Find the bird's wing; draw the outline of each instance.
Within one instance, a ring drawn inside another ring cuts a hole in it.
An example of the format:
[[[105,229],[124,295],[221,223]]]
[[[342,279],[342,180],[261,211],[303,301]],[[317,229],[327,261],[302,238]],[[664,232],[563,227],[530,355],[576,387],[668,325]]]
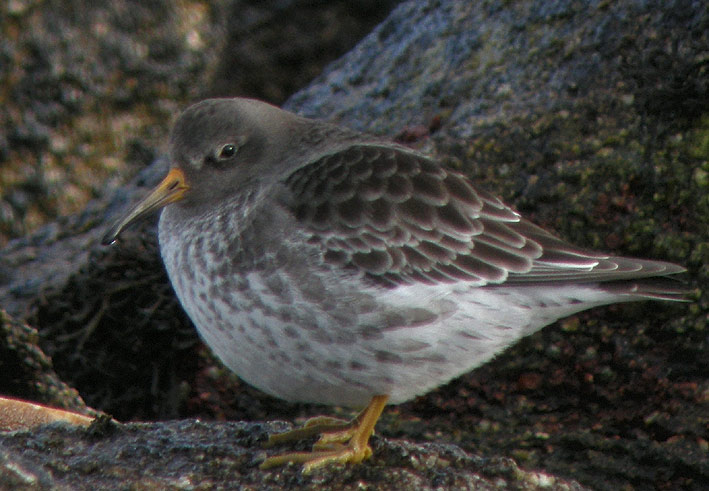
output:
[[[667,263],[611,257],[573,246],[529,222],[494,196],[473,186],[462,174],[442,167],[431,159],[402,147],[371,144],[358,144],[321,158],[291,174],[284,183],[291,191],[293,213],[310,234],[310,243],[321,245],[325,261],[344,267],[360,271],[380,284],[392,286],[410,283],[468,282],[482,286],[488,284],[561,281],[595,282],[669,274],[680,271],[679,267]]]

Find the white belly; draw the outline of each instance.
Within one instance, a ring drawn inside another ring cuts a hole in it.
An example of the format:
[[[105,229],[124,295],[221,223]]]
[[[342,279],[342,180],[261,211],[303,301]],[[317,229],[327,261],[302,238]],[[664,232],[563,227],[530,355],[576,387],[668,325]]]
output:
[[[268,268],[224,275],[230,258],[225,244],[221,249],[205,239],[183,236],[162,216],[160,223],[161,253],[173,286],[183,306],[206,343],[227,366],[250,384],[272,395],[287,400],[351,406],[365,406],[373,395],[388,394],[392,403],[400,403],[426,392],[482,364],[519,339],[564,316],[618,299],[591,287],[544,288],[536,287],[477,287],[460,283],[453,285],[413,285],[390,290],[364,286],[357,278],[343,277],[327,281],[309,276],[307,268],[292,264],[287,268]]]

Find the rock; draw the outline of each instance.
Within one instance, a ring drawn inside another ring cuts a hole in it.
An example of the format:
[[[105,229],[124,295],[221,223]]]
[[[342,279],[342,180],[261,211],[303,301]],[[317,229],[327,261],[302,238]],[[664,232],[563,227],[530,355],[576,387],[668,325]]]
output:
[[[76,412],[63,410],[48,406],[31,403],[22,400],[2,397],[0,397],[0,432],[8,432],[30,430],[57,422],[64,422],[73,425],[84,426],[88,426],[93,422],[93,418]]]
[[[31,432],[0,433],[0,487],[25,487],[31,489],[106,489],[129,484],[134,487],[153,489],[234,488],[250,488],[267,490],[290,489],[387,489],[416,490],[439,489],[520,489],[578,490],[585,489],[577,483],[539,472],[523,471],[510,459],[472,457],[453,444],[414,444],[404,441],[373,439],[374,450],[380,458],[361,465],[323,469],[304,476],[296,465],[262,472],[257,467],[267,453],[258,447],[265,441],[267,432],[288,430],[286,423],[206,423],[190,420],[159,423],[136,423],[120,425],[99,420],[88,429],[54,425]]]
[[[58,377],[53,369],[51,360],[38,345],[39,337],[38,332],[32,327],[18,321],[10,316],[5,311],[0,311],[0,374],[0,394],[11,394],[18,397],[91,415],[97,414],[87,407],[75,389],[71,388]]]

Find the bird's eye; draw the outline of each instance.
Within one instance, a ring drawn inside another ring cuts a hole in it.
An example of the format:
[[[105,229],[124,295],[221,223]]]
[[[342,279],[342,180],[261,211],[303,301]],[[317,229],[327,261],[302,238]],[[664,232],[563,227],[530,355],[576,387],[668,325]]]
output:
[[[232,144],[225,144],[221,149],[219,154],[219,158],[222,159],[227,159],[235,155],[237,150],[237,149],[236,145]]]

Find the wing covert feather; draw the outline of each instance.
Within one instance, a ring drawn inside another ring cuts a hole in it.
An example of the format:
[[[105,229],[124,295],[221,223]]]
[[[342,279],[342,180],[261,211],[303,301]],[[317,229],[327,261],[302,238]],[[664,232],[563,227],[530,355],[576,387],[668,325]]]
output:
[[[372,144],[356,144],[320,159],[297,170],[286,179],[285,184],[292,194],[290,204],[296,217],[311,235],[308,243],[321,245],[325,261],[343,267],[358,270],[379,284],[392,287],[400,284],[465,282],[481,286],[486,284],[584,281],[588,282],[635,278],[679,272],[668,263],[611,257],[573,246],[526,220],[492,194],[479,189],[460,173],[442,167],[429,158],[403,147]]]

